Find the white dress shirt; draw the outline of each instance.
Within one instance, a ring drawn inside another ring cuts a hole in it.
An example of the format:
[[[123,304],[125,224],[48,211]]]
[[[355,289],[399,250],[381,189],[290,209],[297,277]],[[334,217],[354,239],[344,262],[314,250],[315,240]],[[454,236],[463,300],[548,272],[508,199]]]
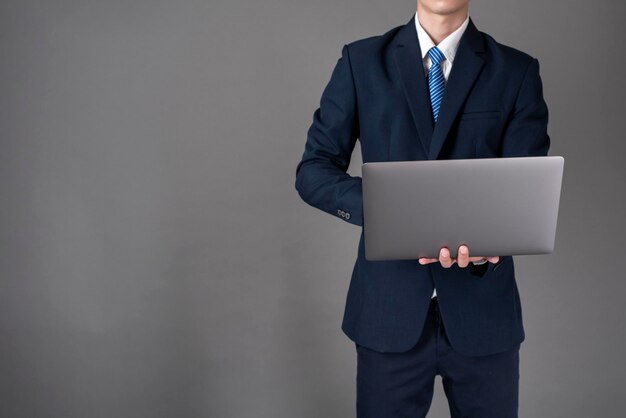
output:
[[[436,46],[431,38],[420,24],[419,21],[417,11],[415,17],[415,23],[425,71],[427,75],[430,68],[431,62],[430,58],[427,53],[432,47],[437,46],[446,58],[441,63],[445,81],[447,82],[454,60],[458,48],[459,42],[469,22],[469,14],[459,28],[450,34]]]
[[[415,23],[418,37],[418,41],[420,46],[425,73],[428,74],[431,65],[431,61],[428,52],[432,47],[437,46],[445,57],[441,64],[445,82],[447,82],[454,60],[458,48],[459,42],[469,22],[469,14],[460,26],[437,45],[435,45],[431,38],[420,24],[417,12],[415,13]],[[434,289],[432,298],[436,297],[436,289]]]

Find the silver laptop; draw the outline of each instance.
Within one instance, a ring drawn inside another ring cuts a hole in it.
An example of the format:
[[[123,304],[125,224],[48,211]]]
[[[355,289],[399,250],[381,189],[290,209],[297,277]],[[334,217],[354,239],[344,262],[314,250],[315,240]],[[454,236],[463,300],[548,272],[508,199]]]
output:
[[[561,156],[383,162],[363,163],[362,170],[364,233],[365,255],[367,260],[402,260],[423,257],[438,257],[440,247],[447,246],[454,258],[459,245],[466,244],[470,250],[470,256],[495,256],[551,253],[554,247],[564,162]]]

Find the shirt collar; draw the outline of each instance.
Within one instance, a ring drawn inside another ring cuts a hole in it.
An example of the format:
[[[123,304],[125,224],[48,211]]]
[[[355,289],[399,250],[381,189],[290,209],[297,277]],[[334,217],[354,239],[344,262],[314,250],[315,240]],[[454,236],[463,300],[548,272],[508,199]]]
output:
[[[469,13],[464,22],[460,26],[437,45],[438,49],[445,55],[447,61],[452,64],[456,54],[460,40],[469,22]],[[417,31],[418,39],[423,60],[426,57],[427,53],[435,44],[419,22],[417,11],[415,17],[415,23]]]

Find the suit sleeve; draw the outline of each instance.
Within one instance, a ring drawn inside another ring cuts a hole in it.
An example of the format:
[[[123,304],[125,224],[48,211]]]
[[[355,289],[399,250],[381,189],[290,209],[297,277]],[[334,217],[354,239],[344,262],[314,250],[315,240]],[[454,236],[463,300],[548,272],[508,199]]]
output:
[[[539,65],[538,60],[533,58],[527,68],[518,92],[513,111],[504,132],[502,143],[502,157],[546,156],[550,146],[550,138],[547,132],[548,116],[548,110],[543,95],[542,82],[539,73]],[[470,272],[474,275],[481,277],[491,272],[506,256],[501,256],[499,262],[495,264],[491,263],[475,266],[469,266]]]
[[[322,94],[318,109],[314,111],[312,123],[308,131],[303,156],[296,169],[295,187],[302,199],[310,205],[358,226],[363,226],[362,191],[361,177],[350,176],[347,171],[355,144],[359,134],[356,93],[351,68],[348,48],[345,44],[330,79]]]

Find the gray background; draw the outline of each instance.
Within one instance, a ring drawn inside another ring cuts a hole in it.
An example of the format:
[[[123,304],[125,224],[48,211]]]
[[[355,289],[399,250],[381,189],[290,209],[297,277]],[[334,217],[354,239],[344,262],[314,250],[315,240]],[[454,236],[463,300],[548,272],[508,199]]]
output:
[[[356,357],[353,345],[339,330],[346,293],[360,229],[303,204],[294,188],[294,175],[311,118],[343,44],[407,23],[415,9],[415,1],[357,0],[175,1],[1,0],[0,11],[0,417],[349,417],[354,415]],[[624,1],[539,0],[472,0],[470,12],[478,28],[539,58],[550,115],[551,154],[567,158],[556,249],[553,255],[515,257],[527,335],[521,351],[521,417],[623,417],[625,320],[623,259],[625,226],[623,104],[625,98],[623,17],[626,13]],[[449,416],[439,378],[430,417]],[[358,149],[350,173],[359,175]]]

